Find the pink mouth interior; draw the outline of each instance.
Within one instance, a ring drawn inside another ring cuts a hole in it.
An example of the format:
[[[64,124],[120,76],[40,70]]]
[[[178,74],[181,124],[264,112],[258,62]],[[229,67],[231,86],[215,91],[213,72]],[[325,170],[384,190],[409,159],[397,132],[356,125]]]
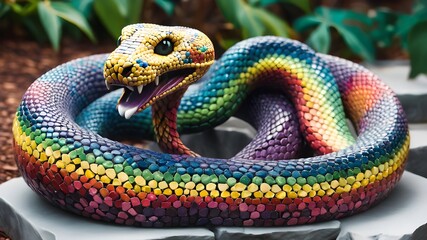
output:
[[[148,102],[156,96],[161,94],[171,89],[180,83],[185,77],[183,76],[174,77],[169,79],[165,81],[161,81],[157,87],[154,83],[147,84],[139,94],[136,88],[132,91],[124,87],[124,92],[118,103],[120,105],[126,109],[130,109],[136,107],[141,108],[145,106]]]

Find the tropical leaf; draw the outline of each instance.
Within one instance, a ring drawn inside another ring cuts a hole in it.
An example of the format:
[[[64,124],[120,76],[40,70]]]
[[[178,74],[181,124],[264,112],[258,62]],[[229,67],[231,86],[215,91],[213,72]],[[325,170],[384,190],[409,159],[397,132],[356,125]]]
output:
[[[247,4],[242,0],[239,0],[235,2],[240,2],[240,10],[236,12],[237,17],[240,24],[242,26],[243,38],[247,38],[264,35],[263,34],[265,30],[265,27],[253,13],[253,9]]]
[[[295,34],[291,27],[284,21],[280,18],[269,12],[264,8],[249,4],[245,1],[241,0],[232,1],[224,0],[217,0],[218,5],[225,18],[233,24],[237,29],[241,29],[243,38],[246,38],[268,34],[271,34],[279,36],[287,37]]]
[[[9,5],[15,13],[21,16],[27,16],[32,13],[38,8],[39,0],[28,0],[23,4],[16,2],[9,4]]]
[[[45,32],[44,28],[42,25],[41,20],[38,15],[39,14],[35,14],[26,17],[22,19],[22,22],[26,28],[27,28],[30,33],[39,43],[43,43],[44,42],[49,41],[48,37]]]
[[[310,1],[306,0],[256,0],[257,4],[258,4],[261,6],[267,6],[272,4],[281,3],[290,4],[295,6],[307,13],[310,12]]]
[[[78,11],[87,19],[91,14],[93,9],[93,1],[95,0],[71,0],[71,5]]]
[[[10,6],[0,2],[0,18],[4,15],[10,10]]]
[[[312,46],[313,48],[322,53],[328,53],[330,49],[331,36],[330,35],[329,26],[326,24],[322,23],[313,31],[307,40],[308,45]]]
[[[413,6],[412,11],[415,13],[419,11],[420,11],[424,10],[427,6],[427,0],[417,0],[413,1]]]
[[[175,6],[175,1],[173,0],[155,0],[155,3],[159,6],[165,11],[167,15],[172,16],[174,12]]]
[[[292,29],[286,22],[265,10],[266,9],[257,8],[253,8],[253,12],[254,16],[258,19],[258,21],[262,22],[265,27],[265,33],[268,34],[272,34],[276,36],[288,37],[291,35],[295,36],[296,35]]]
[[[418,23],[427,20],[427,8],[420,8],[418,11],[411,14],[401,14],[398,19],[396,25],[396,35],[401,38],[402,43],[402,45],[406,50],[408,46],[408,35],[412,28]]]
[[[322,19],[317,16],[309,15],[298,18],[296,21],[295,21],[293,26],[296,31],[300,32],[304,32],[309,30],[323,23]]]
[[[127,25],[131,24],[136,23],[140,20],[140,13],[141,15],[143,0],[94,0],[94,10],[104,26],[112,37],[116,38],[120,37],[121,29]]]
[[[375,49],[371,39],[370,39],[369,35],[368,35],[359,28],[347,26],[348,27],[338,27],[336,28],[339,33],[340,33],[347,45],[352,51],[354,53],[360,56],[364,59],[368,61],[373,61],[374,59],[375,53]]]
[[[372,18],[372,29],[369,33],[371,37],[375,42],[378,47],[382,48],[389,47],[392,43],[397,31],[396,23],[399,17],[398,13],[383,9],[379,9],[375,11],[375,15]]]
[[[96,42],[96,39],[90,26],[85,17],[78,11],[69,4],[68,4],[64,2],[51,2],[51,6],[54,11],[55,15],[74,25],[79,28],[82,32],[84,32],[89,39],[93,42]]]
[[[364,25],[369,26],[372,22],[372,20],[365,14],[364,14],[349,10],[337,9],[330,8],[324,7],[319,7],[315,9],[315,15],[322,17],[326,20],[332,23],[334,23],[338,25]]]
[[[55,51],[58,51],[59,47],[59,44],[61,37],[62,30],[61,25],[61,21],[59,17],[55,14],[55,12],[50,5],[50,2],[46,2],[42,1],[44,2],[39,2],[38,7],[38,13],[42,24]]]
[[[410,56],[410,61],[411,69],[409,77],[414,78],[420,74],[427,74],[427,65],[424,63],[427,58],[427,49],[425,46],[427,39],[427,21],[423,21],[418,23],[413,27],[409,33],[408,38],[408,49]]]
[[[323,52],[330,49],[330,40],[331,38],[329,28],[335,28],[351,51],[355,54],[360,56],[367,61],[373,61],[375,54],[375,49],[372,41],[369,35],[361,29],[371,27],[372,21],[370,18],[363,14],[347,10],[340,10],[323,7],[315,8],[315,11],[313,15],[300,17],[294,24],[294,28],[298,31],[302,31],[303,32],[311,30],[312,31],[307,43],[316,50]],[[326,38],[325,33],[330,36]]]

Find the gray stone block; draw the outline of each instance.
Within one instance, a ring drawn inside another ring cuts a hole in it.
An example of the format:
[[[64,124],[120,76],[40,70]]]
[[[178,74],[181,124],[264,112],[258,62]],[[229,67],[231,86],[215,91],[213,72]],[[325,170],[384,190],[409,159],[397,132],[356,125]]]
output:
[[[331,239],[336,239],[340,231],[340,221],[330,221],[328,222],[300,226],[284,227],[258,228],[249,228],[227,227],[220,227],[215,230],[216,239],[227,240],[248,240],[246,239],[257,240],[272,239],[276,240],[287,239],[308,239],[322,239],[326,240]]]

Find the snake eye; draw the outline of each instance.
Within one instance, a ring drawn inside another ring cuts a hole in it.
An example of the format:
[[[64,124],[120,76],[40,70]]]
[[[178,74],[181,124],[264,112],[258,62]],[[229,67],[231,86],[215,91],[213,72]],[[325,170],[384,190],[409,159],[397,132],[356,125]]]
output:
[[[121,36],[119,36],[117,40],[117,45],[118,47],[121,43],[121,39],[122,41]]]
[[[166,56],[172,52],[174,47],[172,41],[169,39],[164,39],[161,41],[155,46],[154,51],[157,54]]]

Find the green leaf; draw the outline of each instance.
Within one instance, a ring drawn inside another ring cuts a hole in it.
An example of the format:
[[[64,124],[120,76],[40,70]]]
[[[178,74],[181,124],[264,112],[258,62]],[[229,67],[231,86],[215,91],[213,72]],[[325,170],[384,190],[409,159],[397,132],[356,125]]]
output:
[[[96,42],[96,40],[92,30],[89,24],[83,15],[74,8],[69,4],[64,2],[51,2],[51,6],[54,10],[56,15],[61,18],[70,23],[78,27],[81,31],[85,33],[88,38],[93,42]]]
[[[121,33],[121,29],[127,25],[139,22],[142,8],[143,0],[94,0],[94,8],[95,12],[101,21],[103,25],[107,30],[113,38],[118,38]]]
[[[252,7],[243,0],[237,0],[233,1],[225,0],[217,0],[217,4],[225,18],[232,23],[235,27],[242,30],[243,39],[245,38],[262,35],[265,29],[261,22],[253,14]]]
[[[261,19],[266,17],[264,16],[257,16],[257,10],[253,7],[242,0],[229,1],[227,0],[217,0],[218,5],[225,18],[233,24],[236,28],[241,29],[243,38],[247,38],[257,36],[262,36],[266,29]],[[263,14],[258,11],[258,14]]]
[[[103,25],[107,30],[114,38],[118,38],[120,36],[121,30],[126,24],[126,20],[119,10],[118,11],[119,7],[117,1],[111,0],[94,0],[94,8],[95,12],[101,21]]]
[[[295,21],[293,26],[295,30],[299,32],[303,32],[308,30],[322,23],[322,19],[316,16],[304,16],[299,18]]]
[[[254,16],[258,19],[258,21],[262,22],[263,24],[266,28],[267,34],[272,34],[276,36],[288,37],[292,34],[294,34],[294,33],[291,27],[284,21],[278,17],[271,13],[263,9],[259,8],[253,8],[253,12]]]
[[[248,38],[263,35],[265,28],[259,19],[256,17],[252,8],[242,0],[239,0],[235,2],[240,2],[241,6],[240,7],[240,11],[236,11],[237,17],[238,19],[243,29],[242,28],[243,34],[243,38]]]
[[[359,28],[351,27],[336,27],[337,31],[340,33],[347,45],[352,51],[354,53],[355,53],[360,56],[364,59],[371,62],[374,60],[375,53],[375,49],[369,36],[360,29]]]
[[[299,8],[305,12],[307,13],[310,12],[310,1],[306,0],[259,0],[259,5],[262,6],[267,6],[272,4],[279,3],[291,4]]]
[[[139,23],[141,20],[141,15],[143,7],[143,0],[127,0],[128,4],[127,7],[127,14],[128,14],[127,18],[128,24],[130,24]]]
[[[44,28],[48,35],[50,41],[55,51],[58,51],[59,47],[59,44],[61,36],[61,24],[60,17],[56,16],[55,12],[49,4],[51,2],[39,2],[38,7],[38,13],[42,24]]]
[[[38,8],[39,0],[27,0],[29,1],[25,1],[24,4],[18,3],[13,3],[9,5],[13,10],[15,13],[21,16],[26,16],[32,13]]]
[[[324,7],[319,7],[315,9],[315,14],[320,17],[322,17],[326,20],[330,22],[331,24],[344,25],[364,25],[369,26],[372,24],[372,20],[365,14],[360,13],[349,10],[336,9]]]
[[[48,41],[48,36],[46,36],[46,34],[41,23],[41,20],[38,15],[34,14],[35,15],[31,15],[22,19],[23,24],[39,43],[42,43]]]
[[[415,13],[421,10],[421,11],[425,9],[427,6],[427,1],[425,0],[415,0],[417,1],[412,1],[414,2],[413,5],[412,12]]]
[[[336,29],[352,52],[360,56],[367,61],[371,61],[374,59],[375,51],[372,41],[369,35],[361,29],[371,26],[372,20],[363,14],[351,11],[334,9],[323,7],[319,7],[314,10],[314,15],[302,17],[295,22],[294,27],[297,31],[306,31],[316,26],[318,27],[310,34],[315,34],[314,36],[310,36],[308,40],[308,44],[317,49],[322,50],[327,50],[328,48],[320,43],[315,42],[315,39],[321,39],[325,43],[330,42],[330,34],[328,28],[332,27]],[[329,35],[328,37],[324,36],[327,34]]]
[[[236,28],[241,28],[240,22],[238,18],[236,13],[239,12],[242,2],[239,0],[235,1],[223,0],[216,0],[217,5],[219,8],[225,19],[232,23]]]
[[[307,40],[307,43],[317,51],[323,53],[327,53],[329,52],[331,39],[330,34],[329,27],[326,23],[322,23],[313,31]]]
[[[172,16],[174,12],[175,5],[175,1],[173,0],[155,0],[155,3],[159,6],[165,11],[167,15]]]
[[[375,15],[372,19],[373,23],[373,27],[371,31],[370,30],[370,35],[375,42],[377,46],[382,48],[389,47],[392,43],[397,31],[396,24],[399,15],[398,13],[389,11],[389,10],[380,9],[375,11]]]
[[[408,34],[412,27],[416,24],[421,21],[427,20],[427,9],[425,9],[425,10],[417,12],[418,13],[408,15],[404,14],[400,15],[399,20],[398,18],[396,29],[397,27],[397,34],[402,36],[403,35]]]
[[[4,15],[10,10],[10,6],[3,3],[0,3],[0,18]]]
[[[427,66],[425,62],[427,58],[427,49],[425,46],[427,39],[427,21],[423,21],[416,24],[411,30],[408,37],[408,49],[410,57],[410,61],[411,69],[410,73],[409,78],[413,79],[420,74],[427,74]]]
[[[424,9],[412,14],[401,14],[398,19],[396,25],[396,35],[399,36],[402,42],[403,47],[406,48],[408,47],[408,42],[407,44],[408,39],[408,35],[412,28],[418,23],[427,20],[427,9]]]
[[[93,7],[93,1],[95,0],[71,0],[71,5],[78,11],[87,19],[91,14]]]
[[[236,0],[232,1],[226,0],[216,0],[218,6],[226,19],[234,25],[234,27],[241,30],[243,38],[246,38],[270,34],[278,36],[288,37],[295,34],[291,27],[285,21],[263,8],[258,6],[257,1],[251,0],[249,3],[243,0]]]

